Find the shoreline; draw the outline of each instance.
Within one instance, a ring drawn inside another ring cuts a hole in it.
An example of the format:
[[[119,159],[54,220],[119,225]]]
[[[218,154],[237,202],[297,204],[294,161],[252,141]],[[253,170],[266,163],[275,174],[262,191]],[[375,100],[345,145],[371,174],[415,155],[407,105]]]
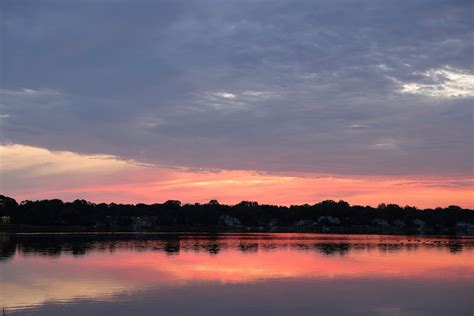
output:
[[[422,236],[474,237],[474,233],[470,232],[434,232],[430,231],[422,232],[410,230],[404,230],[392,228],[356,227],[275,227],[245,227],[205,226],[165,226],[135,230],[128,227],[116,227],[105,229],[101,229],[83,226],[49,226],[4,224],[0,226],[0,233],[13,234],[78,234],[136,234],[187,233],[214,233],[218,234],[233,233],[308,233],[312,234],[369,235]]]

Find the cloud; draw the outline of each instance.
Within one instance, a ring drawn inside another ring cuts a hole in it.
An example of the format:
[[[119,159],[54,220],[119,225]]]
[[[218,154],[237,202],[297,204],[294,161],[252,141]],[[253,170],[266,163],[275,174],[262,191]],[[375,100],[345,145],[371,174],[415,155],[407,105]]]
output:
[[[370,149],[383,150],[393,150],[398,149],[400,145],[398,141],[395,139],[382,139],[384,140],[380,140],[380,141],[370,145],[369,146]]]
[[[349,128],[354,129],[361,129],[368,128],[368,126],[363,124],[351,124],[349,127]]]
[[[419,1],[402,3],[334,1],[234,1],[190,1],[143,2],[135,6],[124,3],[71,4],[30,2],[21,7],[10,1],[4,7],[5,42],[11,43],[2,50],[7,63],[0,95],[1,113],[10,117],[1,120],[1,140],[55,150],[77,152],[85,155],[102,154],[149,164],[205,169],[327,174],[339,176],[426,176],[455,177],[472,173],[472,73],[472,2]]]
[[[122,169],[130,167],[127,163],[109,155],[79,155],[72,152],[67,152],[63,151],[57,152],[53,152],[46,149],[15,144],[0,146],[0,158],[2,162],[2,175],[7,176],[14,173],[19,174],[25,173],[24,176],[28,176],[34,178],[46,178],[52,176],[66,176],[73,177],[77,175],[91,174],[96,175],[119,172]]]
[[[53,96],[60,95],[60,92],[56,91],[52,89],[40,89],[34,90],[36,89],[21,88],[23,89],[0,89],[0,95],[9,96],[31,97],[46,96]]]
[[[214,198],[224,203],[235,204],[243,200],[251,200],[267,203],[284,205],[314,203],[327,199],[346,200],[353,204],[371,205],[375,206],[382,202],[415,205],[421,207],[430,207],[445,206],[455,203],[466,207],[474,207],[471,197],[474,186],[473,180],[468,177],[446,178],[425,178],[337,177],[326,175],[304,174],[283,174],[263,173],[255,171],[229,170],[213,171],[160,167],[129,161],[125,161],[113,156],[85,155],[63,151],[50,151],[43,148],[11,144],[0,146],[0,192],[20,200],[31,199],[60,198],[66,200],[82,198],[96,202],[149,203],[162,202],[169,199],[177,199],[187,203],[205,203]]]
[[[461,98],[470,97],[474,97],[474,74],[457,70],[448,67],[446,68],[442,68],[429,70],[421,74],[428,83],[403,83],[401,91],[403,93],[423,95],[433,97],[457,97]]]
[[[254,91],[250,90],[248,91],[244,91],[229,93],[231,92],[213,92],[199,93],[195,96],[197,97],[190,109],[192,111],[204,112],[209,109],[214,110],[231,112],[234,111],[251,111],[255,113],[255,110],[260,106],[265,105],[264,102],[279,97],[276,93],[265,91]]]
[[[227,99],[235,99],[237,96],[234,94],[227,92],[218,92],[213,94],[215,95],[215,96]]]

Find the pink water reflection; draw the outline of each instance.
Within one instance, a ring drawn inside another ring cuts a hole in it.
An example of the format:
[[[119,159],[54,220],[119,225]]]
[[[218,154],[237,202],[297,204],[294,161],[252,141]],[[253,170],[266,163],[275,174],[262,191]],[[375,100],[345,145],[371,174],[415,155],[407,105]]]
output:
[[[67,302],[81,299],[108,300],[119,294],[156,288],[171,287],[185,287],[191,284],[217,283],[222,284],[252,284],[274,280],[378,280],[433,280],[462,283],[474,279],[474,254],[471,239],[459,239],[454,242],[463,248],[453,252],[452,240],[441,238],[319,235],[303,234],[254,234],[250,235],[227,235],[223,236],[184,235],[172,240],[157,239],[133,241],[122,240],[111,242],[92,243],[83,256],[73,256],[69,251],[61,251],[58,256],[46,256],[40,249],[25,251],[27,244],[19,243],[15,254],[11,259],[0,264],[2,275],[1,304],[11,309],[27,306],[36,306],[51,301]],[[163,251],[170,243],[176,247],[176,251]]]

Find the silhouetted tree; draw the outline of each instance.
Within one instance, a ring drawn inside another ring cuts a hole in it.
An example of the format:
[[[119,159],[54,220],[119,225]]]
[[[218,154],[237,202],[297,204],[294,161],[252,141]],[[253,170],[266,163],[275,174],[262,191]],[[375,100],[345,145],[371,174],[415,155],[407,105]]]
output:
[[[169,200],[162,204],[156,203],[151,205],[140,203],[135,205],[129,204],[104,203],[96,204],[83,200],[76,200],[72,202],[64,202],[58,199],[33,201],[25,200],[19,204],[12,198],[0,194],[0,216],[10,216],[12,224],[22,224],[52,226],[78,226],[110,229],[114,227],[132,227],[143,225],[147,227],[174,226],[194,226],[213,227],[225,223],[220,218],[232,217],[239,220],[242,225],[258,227],[290,227],[301,221],[310,223],[313,228],[331,227],[331,229],[344,228],[348,231],[368,232],[372,229],[386,225],[400,229],[407,233],[418,231],[420,225],[427,226],[432,233],[448,233],[455,232],[457,226],[467,227],[474,224],[474,211],[453,205],[446,208],[427,209],[421,210],[411,206],[401,207],[395,204],[381,204],[376,208],[368,206],[350,206],[348,202],[328,200],[311,205],[295,205],[289,206],[262,205],[252,201],[243,201],[233,206],[220,204],[216,199],[206,204],[183,204],[176,200]]]

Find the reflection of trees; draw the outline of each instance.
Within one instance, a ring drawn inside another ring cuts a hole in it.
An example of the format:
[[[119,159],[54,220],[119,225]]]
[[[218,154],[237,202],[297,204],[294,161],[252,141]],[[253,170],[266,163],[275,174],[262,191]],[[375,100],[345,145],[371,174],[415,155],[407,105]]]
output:
[[[314,249],[316,249],[321,253],[327,255],[331,255],[335,254],[344,255],[348,253],[350,249],[350,244],[346,243],[320,243],[314,245]]]
[[[64,254],[80,256],[92,251],[103,252],[112,252],[120,250],[127,250],[139,252],[148,251],[164,252],[171,255],[178,254],[182,251],[201,252],[217,255],[223,250],[234,249],[247,253],[262,251],[270,251],[288,249],[296,251],[311,251],[326,255],[344,255],[352,251],[373,251],[386,252],[415,251],[420,248],[443,248],[448,250],[452,253],[457,253],[466,248],[474,248],[474,240],[453,238],[444,240],[434,239],[423,239],[410,240],[402,239],[390,241],[373,239],[368,241],[329,237],[321,235],[311,238],[307,235],[300,238],[296,236],[288,237],[280,235],[276,237],[271,234],[232,235],[182,234],[166,233],[168,234],[113,234],[29,235],[0,235],[0,260],[6,260],[14,256],[15,252],[26,254],[32,253],[46,256],[55,257]]]
[[[333,242],[335,243],[327,242],[322,243],[296,243],[290,246],[291,248],[296,250],[311,251],[316,251],[322,254],[327,255],[336,255],[334,254],[344,255],[349,252],[351,248],[351,244],[349,243]]]
[[[206,251],[210,253],[211,254],[218,254],[220,251],[220,247],[219,243],[214,242],[210,242],[206,244]]]
[[[245,252],[258,252],[259,248],[259,247],[258,243],[252,242],[241,242],[238,247],[240,251]]]
[[[452,241],[448,243],[448,248],[451,253],[457,253],[462,251],[463,247],[459,242],[455,241]]]
[[[11,241],[8,234],[4,233],[0,233],[0,261],[4,261],[8,260],[14,256],[16,247],[16,244],[12,242]]]
[[[180,251],[180,244],[179,239],[175,239],[177,240],[167,240],[163,249],[166,253],[170,255],[174,254],[178,254]]]
[[[400,244],[392,244],[386,243],[382,243],[378,245],[378,249],[382,252],[390,252],[399,251],[403,249],[404,247],[404,245]]]

